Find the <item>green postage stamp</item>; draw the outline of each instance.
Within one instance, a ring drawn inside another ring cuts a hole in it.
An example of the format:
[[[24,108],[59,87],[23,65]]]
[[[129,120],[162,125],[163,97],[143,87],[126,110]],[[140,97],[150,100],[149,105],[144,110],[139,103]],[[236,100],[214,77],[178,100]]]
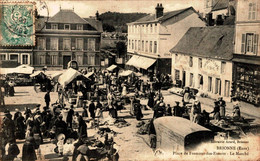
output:
[[[0,5],[1,6],[0,11],[1,11],[0,38],[0,45],[3,46],[33,46],[35,43],[35,18],[34,14],[35,8],[35,4],[32,2],[2,2]]]

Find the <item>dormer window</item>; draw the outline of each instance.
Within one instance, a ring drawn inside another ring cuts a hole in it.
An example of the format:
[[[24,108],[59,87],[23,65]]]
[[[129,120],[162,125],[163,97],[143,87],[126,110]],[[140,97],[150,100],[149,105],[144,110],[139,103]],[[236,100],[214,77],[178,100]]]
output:
[[[65,24],[64,27],[65,30],[70,30],[70,25],[69,24]]]
[[[51,29],[56,30],[58,29],[58,24],[51,24]]]
[[[77,26],[77,30],[83,30],[83,25],[82,24],[78,24]]]

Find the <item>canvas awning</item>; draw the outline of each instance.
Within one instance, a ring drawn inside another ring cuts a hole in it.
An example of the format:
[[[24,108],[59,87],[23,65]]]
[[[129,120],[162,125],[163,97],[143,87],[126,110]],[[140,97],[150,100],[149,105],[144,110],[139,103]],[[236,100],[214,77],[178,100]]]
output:
[[[94,72],[90,72],[84,75],[84,76],[88,78],[94,74]]]
[[[135,67],[144,69],[146,70],[156,62],[156,59],[147,58],[147,57],[133,55],[131,58],[126,64],[127,65],[135,66]]]
[[[117,68],[117,65],[112,65],[106,69],[109,71],[112,71]]]
[[[260,62],[259,61],[255,59],[256,60],[251,59],[241,58],[233,58],[232,61],[235,62],[244,63],[249,64],[260,65]]]
[[[1,74],[10,74],[14,73],[23,74],[32,74],[34,69],[34,68],[28,65],[21,65],[15,68],[1,68],[0,71]]]
[[[30,77],[34,77],[40,75],[40,74],[44,74],[45,75],[42,71],[35,71],[34,73],[30,75]]]
[[[134,71],[129,70],[125,70],[127,71],[124,71],[120,73],[119,72],[119,76],[128,76],[134,73],[132,72]]]
[[[59,78],[63,73],[64,72],[59,72],[51,74],[51,76],[50,76],[53,81],[56,82],[57,82]]]
[[[72,68],[70,68],[59,77],[58,81],[60,84],[61,85],[64,87],[67,85],[77,77],[82,75],[81,73],[76,70]]]

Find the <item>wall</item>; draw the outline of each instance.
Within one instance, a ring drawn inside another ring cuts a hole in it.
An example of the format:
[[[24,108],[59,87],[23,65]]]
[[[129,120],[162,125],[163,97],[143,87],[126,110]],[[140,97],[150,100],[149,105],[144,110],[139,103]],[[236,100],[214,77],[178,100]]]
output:
[[[180,80],[184,79],[183,78],[183,71],[187,72],[186,73],[186,85],[184,86],[189,86],[198,89],[202,92],[207,93],[209,97],[214,98],[219,98],[217,97],[222,96],[227,100],[231,99],[230,98],[231,91],[232,75],[232,62],[223,60],[211,59],[205,58],[201,58],[202,60],[202,68],[199,67],[199,57],[193,57],[193,66],[191,67],[189,66],[189,62],[190,56],[186,55],[180,54],[176,57],[176,53],[172,53],[172,79],[175,80],[175,69],[179,70],[180,72]],[[216,89],[216,78],[219,78],[221,81],[221,94],[216,94],[217,90]],[[225,90],[225,81],[230,81],[229,88],[226,88],[230,91],[228,92],[229,96],[224,96]],[[208,76],[212,77],[212,90],[208,92]],[[203,75],[203,86],[200,86],[199,74]],[[194,74],[193,75],[193,80],[191,86],[190,85],[190,73]],[[224,72],[221,71],[222,62],[226,63],[224,70]]]

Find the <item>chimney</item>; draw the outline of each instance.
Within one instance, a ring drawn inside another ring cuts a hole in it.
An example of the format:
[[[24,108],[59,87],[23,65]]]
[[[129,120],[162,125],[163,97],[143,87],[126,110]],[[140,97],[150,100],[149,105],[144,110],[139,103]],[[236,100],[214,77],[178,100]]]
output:
[[[208,13],[207,15],[206,13],[206,18],[207,26],[214,26],[214,20],[212,18],[212,13]]]
[[[163,12],[164,8],[161,6],[163,5],[158,3],[155,9],[156,9],[156,18],[162,17],[163,16]]]
[[[222,25],[223,25],[224,21],[222,17],[222,15],[217,15],[216,24],[217,26]]]

